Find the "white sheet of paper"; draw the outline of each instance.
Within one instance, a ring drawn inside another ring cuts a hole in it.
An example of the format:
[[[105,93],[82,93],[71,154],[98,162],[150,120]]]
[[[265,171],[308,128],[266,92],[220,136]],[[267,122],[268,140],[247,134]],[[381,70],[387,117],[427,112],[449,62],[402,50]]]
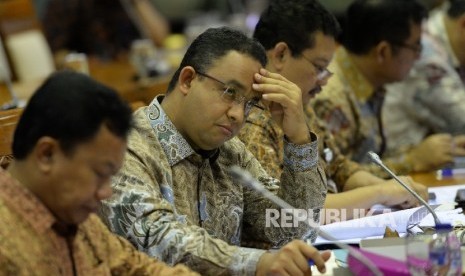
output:
[[[336,239],[346,243],[357,243],[360,239],[371,238],[378,238],[383,236],[385,231],[386,226],[401,233],[405,233],[409,218],[421,207],[418,207],[399,211],[390,212],[372,216],[334,223],[326,225],[322,225],[320,229],[330,234]],[[436,195],[436,199],[428,203],[433,204],[444,204],[436,210],[439,217],[442,222],[449,222],[454,225],[465,224],[465,216],[460,209],[454,209],[453,205],[446,203],[453,203],[458,189],[465,188],[465,185],[448,186],[429,188],[429,192],[434,192]],[[421,220],[420,226],[432,226],[434,221],[431,214],[429,214]],[[316,245],[321,244],[332,243],[325,239],[318,237],[314,244]],[[377,205],[376,210],[383,210],[382,206]]]

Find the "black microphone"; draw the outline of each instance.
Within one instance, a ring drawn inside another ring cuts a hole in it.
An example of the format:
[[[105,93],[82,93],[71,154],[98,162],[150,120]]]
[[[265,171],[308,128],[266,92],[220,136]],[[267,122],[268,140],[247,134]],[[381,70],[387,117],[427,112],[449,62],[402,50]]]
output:
[[[412,189],[407,185],[395,174],[385,165],[384,164],[378,155],[372,151],[369,151],[367,154],[371,161],[382,168],[384,170],[409,192],[419,201],[420,201],[423,206],[431,213],[434,219],[436,225],[441,224],[440,220],[435,212],[427,202]]]
[[[293,215],[295,214],[291,211],[296,209],[291,205],[285,201],[268,190],[260,183],[248,172],[242,169],[238,166],[233,166],[229,168],[229,172],[232,177],[238,181],[245,187],[251,188],[261,194],[268,199],[281,208],[281,211],[285,212],[289,214]],[[357,260],[362,264],[374,275],[383,275],[380,269],[369,259],[358,250],[350,246],[339,241],[334,237],[328,233],[318,228],[317,231],[318,235],[327,240],[329,240],[339,247],[347,250],[348,254]],[[315,227],[309,224],[308,219],[303,221],[310,227]]]

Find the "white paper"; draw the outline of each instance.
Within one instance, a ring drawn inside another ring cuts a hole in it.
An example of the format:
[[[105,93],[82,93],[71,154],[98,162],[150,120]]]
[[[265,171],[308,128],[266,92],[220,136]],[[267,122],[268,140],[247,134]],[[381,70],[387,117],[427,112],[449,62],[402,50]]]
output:
[[[434,220],[431,214],[423,207],[418,207],[409,209],[356,219],[324,225],[320,227],[320,231],[323,231],[336,239],[345,243],[357,243],[360,239],[369,238],[378,238],[383,236],[387,226],[401,234],[406,232],[407,225],[417,223],[421,226],[434,226]],[[442,223],[450,223],[454,226],[465,225],[465,216],[462,212],[461,208],[454,209],[454,204],[444,204],[434,210]],[[332,243],[325,239],[318,237],[314,245]]]

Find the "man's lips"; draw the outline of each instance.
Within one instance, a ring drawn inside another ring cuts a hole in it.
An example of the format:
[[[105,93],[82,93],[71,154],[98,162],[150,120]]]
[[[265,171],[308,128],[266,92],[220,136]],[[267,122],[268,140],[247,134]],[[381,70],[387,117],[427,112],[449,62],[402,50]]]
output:
[[[231,136],[233,133],[233,128],[231,126],[227,125],[219,125],[220,129],[221,127],[222,132],[226,134],[227,136]]]

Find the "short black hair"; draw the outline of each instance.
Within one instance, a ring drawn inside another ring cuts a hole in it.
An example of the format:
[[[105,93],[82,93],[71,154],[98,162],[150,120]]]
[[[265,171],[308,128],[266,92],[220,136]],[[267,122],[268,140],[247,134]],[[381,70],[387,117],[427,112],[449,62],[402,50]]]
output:
[[[94,137],[103,123],[116,136],[126,139],[132,124],[132,112],[130,108],[113,89],[103,85],[83,74],[70,71],[63,71],[52,74],[38,89],[31,98],[22,114],[15,131],[13,143],[13,156],[19,160],[24,159],[29,155],[39,139],[44,136],[48,136],[58,140],[64,152],[70,154],[77,144],[88,141]]]
[[[291,50],[293,56],[300,56],[303,51],[308,48],[312,48],[315,44],[315,34],[320,31],[325,35],[337,38],[341,30],[337,19],[323,6],[317,0],[273,0],[269,5],[262,13],[253,35],[264,47],[267,50],[272,49],[278,42],[285,42]]]
[[[202,72],[207,72],[213,62],[222,57],[231,51],[236,51],[240,53],[248,55],[258,61],[263,67],[267,64],[267,59],[265,51],[260,43],[241,32],[227,27],[220,27],[218,28],[210,28],[208,29],[197,37],[188,48],[183,58],[179,67],[173,76],[168,86],[167,93],[171,92],[175,87],[182,69],[187,66],[191,66]]]
[[[421,24],[422,20],[427,17],[427,10],[423,5],[415,0],[356,0],[349,6],[346,16],[346,21],[342,43],[351,52],[355,54],[365,54],[381,41],[386,41],[395,44],[404,42],[410,35],[410,28],[412,23],[417,24]]]
[[[465,0],[448,0],[449,4],[447,11],[448,16],[452,18],[457,18],[465,14]]]

